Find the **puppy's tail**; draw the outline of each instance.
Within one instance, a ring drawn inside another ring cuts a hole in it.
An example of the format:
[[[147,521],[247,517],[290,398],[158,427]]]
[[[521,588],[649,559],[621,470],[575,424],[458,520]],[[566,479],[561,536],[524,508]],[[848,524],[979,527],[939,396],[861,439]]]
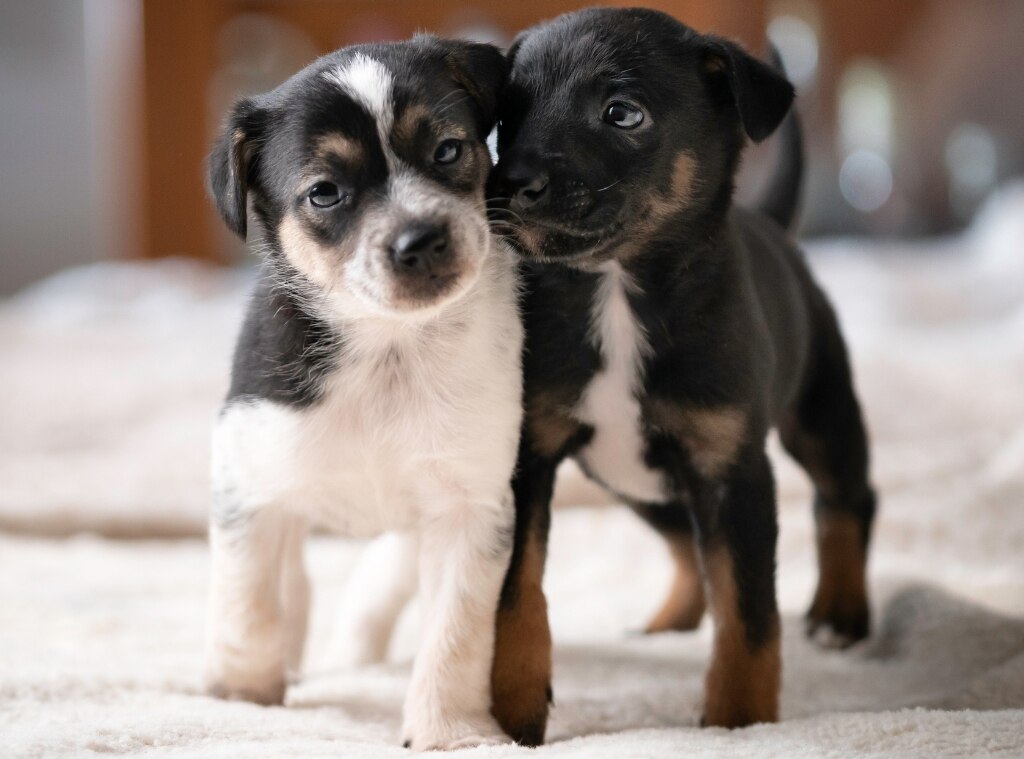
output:
[[[784,229],[791,230],[795,220],[800,202],[804,169],[804,150],[801,124],[795,107],[791,107],[790,111],[781,124],[778,131],[779,146],[773,172],[762,197],[757,204],[757,209],[774,220]],[[774,68],[780,72],[785,73],[779,53],[774,46],[770,45],[770,59]]]

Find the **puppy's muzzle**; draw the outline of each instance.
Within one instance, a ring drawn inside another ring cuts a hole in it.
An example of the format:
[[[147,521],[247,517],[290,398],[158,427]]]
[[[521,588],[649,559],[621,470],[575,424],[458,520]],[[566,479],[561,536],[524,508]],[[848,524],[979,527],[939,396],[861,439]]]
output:
[[[522,219],[557,227],[573,227],[584,221],[597,205],[597,199],[584,182],[565,174],[563,170],[564,162],[559,155],[545,160],[528,156],[515,156],[498,163],[492,186],[492,193],[504,202],[510,210],[520,215]]]
[[[471,270],[469,263],[460,253],[458,241],[447,219],[421,217],[400,223],[386,240],[382,252],[392,283],[394,300],[405,308],[417,308],[432,304],[452,293]]]

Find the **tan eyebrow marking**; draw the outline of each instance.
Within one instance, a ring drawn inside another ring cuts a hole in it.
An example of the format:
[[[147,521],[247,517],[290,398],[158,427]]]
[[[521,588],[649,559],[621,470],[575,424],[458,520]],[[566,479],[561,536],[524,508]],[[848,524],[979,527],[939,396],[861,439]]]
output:
[[[395,123],[392,130],[392,134],[395,139],[402,142],[410,142],[415,138],[417,130],[423,122],[427,122],[440,139],[457,139],[464,140],[468,138],[468,132],[462,125],[442,118],[437,118],[425,105],[417,104],[406,108],[402,115]]]
[[[362,147],[358,141],[338,133],[332,133],[319,138],[316,145],[316,154],[318,158],[331,154],[346,160],[353,161],[358,160],[362,154]]]

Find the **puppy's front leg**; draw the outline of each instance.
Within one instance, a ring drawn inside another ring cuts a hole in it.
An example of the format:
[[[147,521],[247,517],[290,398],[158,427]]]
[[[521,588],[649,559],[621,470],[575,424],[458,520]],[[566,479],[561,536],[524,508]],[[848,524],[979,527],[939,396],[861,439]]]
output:
[[[510,494],[499,504],[467,504],[426,515],[420,531],[420,585],[423,617],[421,643],[404,709],[404,739],[414,750],[451,749],[506,740],[490,711],[490,676],[494,646],[495,616],[501,585],[510,560],[513,519],[512,501]]]
[[[295,526],[277,510],[267,507],[229,522],[211,524],[212,579],[209,603],[206,668],[207,689],[220,698],[251,701],[266,705],[283,703],[285,689],[285,668],[289,638],[282,595],[282,565],[291,540],[301,540]]]
[[[494,660],[492,671],[492,713],[506,732],[518,743],[530,746],[543,744],[551,698],[552,642],[548,620],[546,600],[542,586],[550,521],[550,506],[558,459],[533,455],[524,444],[513,481],[516,505],[516,527],[513,551],[498,608]]]
[[[752,449],[741,456],[726,479],[704,481],[694,507],[715,630],[712,658],[706,677],[704,725],[737,728],[759,722],[777,722],[781,673],[780,654],[780,629],[775,590],[775,554],[777,535],[773,477],[766,453]]]

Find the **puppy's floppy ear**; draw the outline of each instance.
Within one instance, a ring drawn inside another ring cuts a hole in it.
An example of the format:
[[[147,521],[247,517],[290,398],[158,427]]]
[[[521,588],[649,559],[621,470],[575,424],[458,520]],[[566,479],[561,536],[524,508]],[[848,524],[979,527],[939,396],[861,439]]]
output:
[[[779,125],[792,104],[795,94],[792,84],[782,75],[746,52],[736,43],[712,36],[706,36],[704,56],[701,63],[712,87],[727,88],[738,112],[745,132],[754,142],[760,142],[769,136]]]
[[[446,42],[447,48],[446,61],[454,79],[462,88],[466,90],[476,104],[481,115],[480,124],[483,136],[489,133],[495,123],[498,99],[507,77],[509,65],[501,51],[493,45],[459,40],[452,40]]]
[[[247,231],[246,201],[249,188],[253,179],[259,152],[268,119],[268,112],[251,98],[243,98],[235,104],[222,132],[209,155],[207,163],[207,183],[209,191],[221,216],[230,229],[244,239]]]

